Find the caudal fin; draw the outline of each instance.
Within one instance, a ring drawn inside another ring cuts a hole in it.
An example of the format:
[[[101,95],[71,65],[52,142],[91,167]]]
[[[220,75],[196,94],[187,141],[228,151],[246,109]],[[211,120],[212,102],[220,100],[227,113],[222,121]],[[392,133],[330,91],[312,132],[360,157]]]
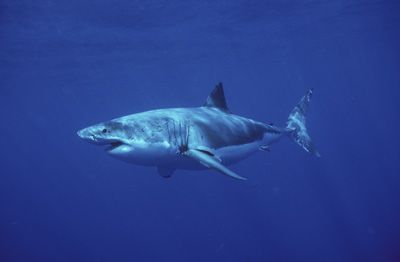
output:
[[[294,108],[290,114],[288,118],[287,125],[288,130],[289,128],[289,136],[299,145],[306,151],[318,157],[321,156],[320,155],[314,146],[312,141],[307,131],[306,124],[306,115],[313,91],[311,88],[307,93]]]

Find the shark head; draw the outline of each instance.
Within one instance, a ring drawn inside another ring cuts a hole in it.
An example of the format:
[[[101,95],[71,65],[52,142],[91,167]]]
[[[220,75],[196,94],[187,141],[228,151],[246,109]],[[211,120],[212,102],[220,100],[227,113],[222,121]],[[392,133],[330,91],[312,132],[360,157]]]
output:
[[[114,120],[106,122],[97,124],[78,131],[77,134],[80,138],[92,144],[101,146],[105,146],[105,151],[112,156],[128,162],[146,165],[147,164],[151,165],[156,158],[163,157],[169,153],[168,144],[160,142],[153,143],[146,140],[147,135],[144,127],[138,128],[139,124],[136,124],[136,128],[133,128],[133,123],[126,124],[123,120]]]
[[[126,133],[123,128],[123,125],[116,122],[106,122],[94,125],[93,125],[80,130],[76,134],[85,141],[89,142],[89,143],[97,145],[106,146],[106,151],[111,154],[119,152],[123,147],[126,151],[128,144],[127,145],[128,137]]]

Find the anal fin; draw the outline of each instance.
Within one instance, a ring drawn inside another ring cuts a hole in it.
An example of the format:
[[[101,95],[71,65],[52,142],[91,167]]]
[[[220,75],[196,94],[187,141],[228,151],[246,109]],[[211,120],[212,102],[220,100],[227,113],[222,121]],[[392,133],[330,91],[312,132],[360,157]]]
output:
[[[238,175],[223,165],[221,163],[219,159],[210,154],[204,152],[204,150],[188,149],[185,153],[186,156],[188,156],[197,161],[208,168],[213,169],[223,174],[236,179],[243,180],[247,180],[247,179]]]
[[[270,147],[267,145],[262,145],[258,147],[260,148],[259,149],[262,151],[270,152]]]

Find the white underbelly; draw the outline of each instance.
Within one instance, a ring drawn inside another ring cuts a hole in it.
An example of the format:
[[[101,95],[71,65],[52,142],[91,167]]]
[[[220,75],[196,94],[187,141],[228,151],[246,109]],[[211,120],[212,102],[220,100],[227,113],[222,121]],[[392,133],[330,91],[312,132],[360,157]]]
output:
[[[112,155],[124,161],[134,164],[146,166],[170,166],[177,169],[198,170],[207,169],[205,166],[191,158],[183,154],[179,154],[177,148],[170,147],[165,143],[153,145],[151,147],[139,148],[136,144],[136,148],[132,148],[128,146],[122,146],[117,149],[112,151]],[[259,146],[264,142],[258,141],[256,142],[239,145],[232,145],[217,149],[210,149],[217,159],[221,160],[223,165],[230,165],[238,162],[248,157],[259,150]]]
[[[250,143],[241,145],[234,145],[221,148],[215,151],[215,155],[221,159],[223,164],[226,165],[230,165],[238,162],[248,157],[259,150],[260,143],[258,142],[252,142],[254,143]]]
[[[255,143],[251,143],[243,145],[235,145],[221,148],[212,152],[217,159],[221,160],[223,165],[229,166],[230,165],[238,162],[248,157],[259,150],[259,143]],[[176,154],[172,154],[165,158],[159,160],[160,165],[168,163],[169,166],[173,166],[177,169],[190,170],[203,170],[208,168],[188,156]]]

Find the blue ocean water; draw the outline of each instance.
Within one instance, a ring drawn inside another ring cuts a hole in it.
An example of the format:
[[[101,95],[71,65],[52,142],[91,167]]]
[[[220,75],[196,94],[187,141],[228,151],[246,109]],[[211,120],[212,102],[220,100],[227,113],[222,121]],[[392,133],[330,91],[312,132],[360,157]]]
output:
[[[190,1],[152,1],[2,0],[0,4],[0,127],[0,261],[313,261],[400,261],[400,180],[398,131],[400,67],[400,2],[383,0],[347,1],[276,0]],[[227,100],[232,112],[261,121],[284,125],[289,112],[308,88],[315,88],[308,119],[308,129],[323,157],[313,158],[288,139],[273,145],[270,152],[261,152],[231,168],[248,180],[244,182],[233,180],[211,171],[179,171],[170,179],[160,178],[155,169],[126,164],[110,157],[101,149],[81,141],[76,134],[77,129],[120,116],[156,108],[198,106],[203,104],[208,94],[219,80],[224,83]]]

